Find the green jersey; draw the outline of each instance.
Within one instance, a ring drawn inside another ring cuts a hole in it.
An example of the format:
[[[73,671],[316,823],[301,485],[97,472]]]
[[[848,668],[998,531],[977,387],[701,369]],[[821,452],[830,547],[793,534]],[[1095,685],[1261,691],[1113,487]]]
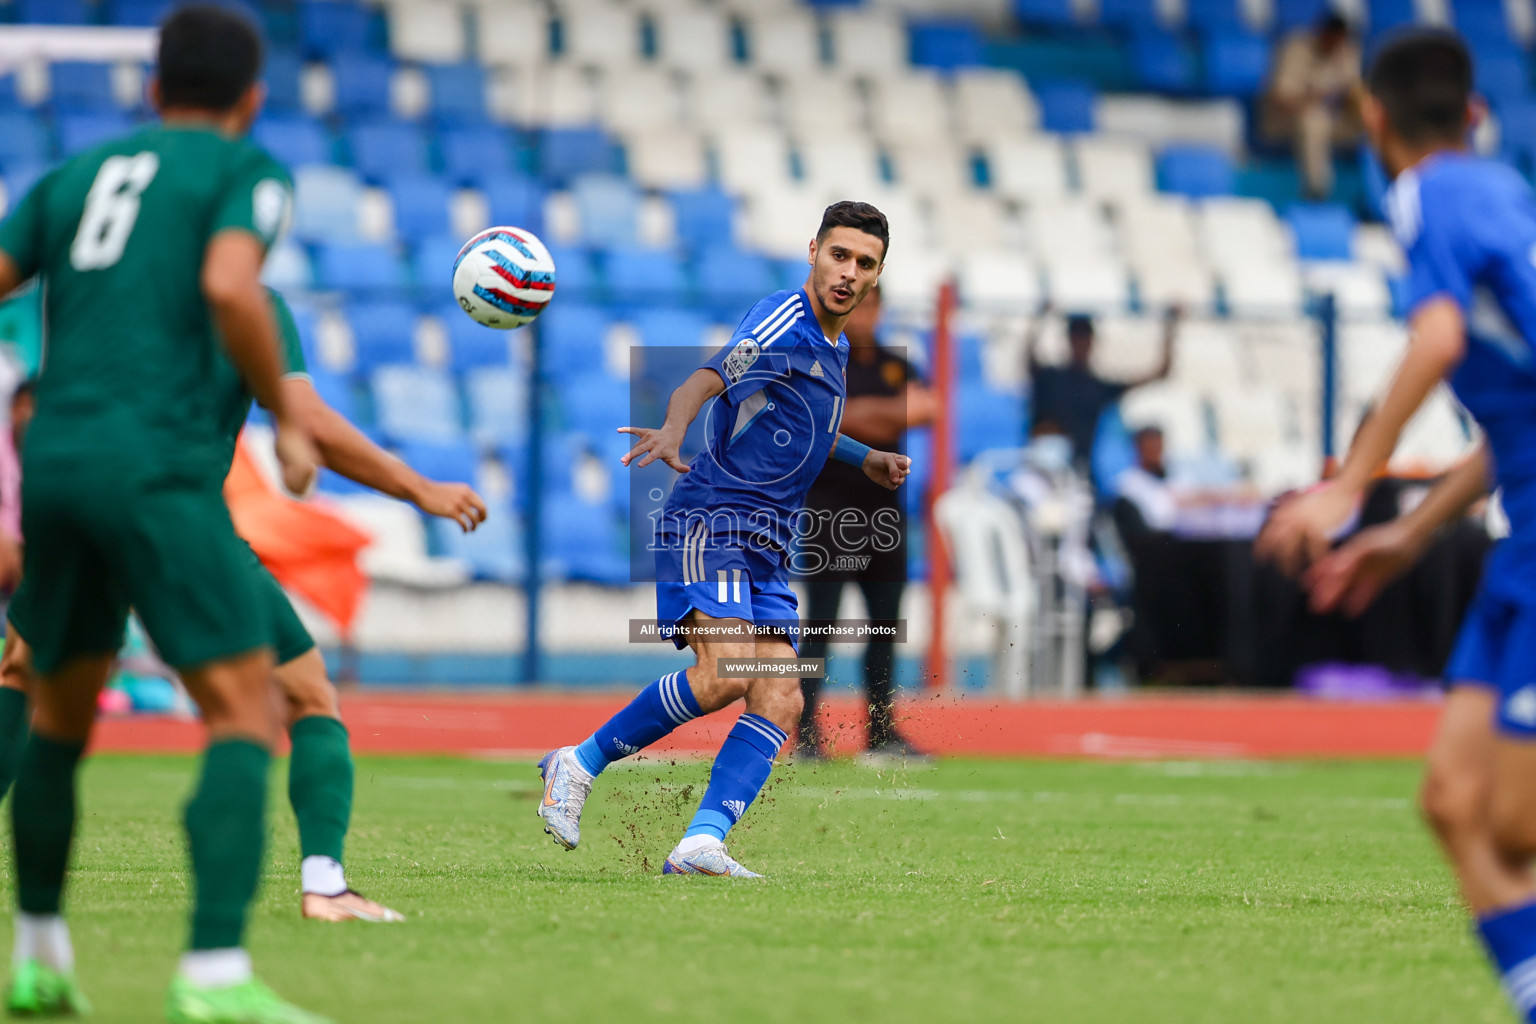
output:
[[[221,394],[219,419],[223,445],[222,471],[227,474],[232,463],[239,434],[249,414],[253,397],[244,379],[226,358],[218,373],[217,391]],[[269,288],[272,310],[280,338],[283,377],[308,377],[308,370],[297,326],[290,308],[279,292]]]
[[[38,274],[43,281],[46,343],[37,393],[38,410],[27,436],[26,461],[131,460],[142,465],[221,473],[228,469],[227,390],[219,385],[229,367],[200,287],[205,249],[214,235],[226,229],[245,230],[269,246],[282,230],[291,205],[288,173],[269,155],[249,140],[229,138],[207,127],[151,125],[71,159],[41,179],[0,227],[0,246],[26,278]]]

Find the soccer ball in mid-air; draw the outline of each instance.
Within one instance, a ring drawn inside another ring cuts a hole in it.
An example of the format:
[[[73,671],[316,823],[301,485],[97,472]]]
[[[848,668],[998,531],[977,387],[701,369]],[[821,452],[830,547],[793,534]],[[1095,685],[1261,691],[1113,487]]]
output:
[[[472,237],[461,249],[455,259],[453,271],[453,292],[458,303],[471,318],[485,326],[501,329],[512,329],[529,323],[544,310],[554,294],[556,269],[552,257],[540,239],[531,232],[516,227],[492,227]]]

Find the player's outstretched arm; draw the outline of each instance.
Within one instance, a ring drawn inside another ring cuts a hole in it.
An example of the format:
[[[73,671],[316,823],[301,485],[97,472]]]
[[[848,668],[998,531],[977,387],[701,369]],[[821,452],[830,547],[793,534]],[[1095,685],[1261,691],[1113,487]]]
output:
[[[218,232],[206,246],[201,274],[201,288],[228,353],[256,399],[273,414],[276,430],[276,451],[283,469],[285,486],[293,493],[303,493],[312,485],[319,460],[311,438],[287,407],[281,383],[283,366],[279,338],[269,296],[259,279],[266,246],[257,236],[245,230],[231,229]]]
[[[625,466],[644,467],[659,459],[680,473],[689,473],[689,466],[681,460],[680,449],[688,428],[706,401],[724,392],[726,382],[713,368],[701,368],[693,372],[685,382],[671,394],[665,422],[661,428],[619,427],[618,432],[631,434],[640,439],[621,460]]]
[[[1439,529],[1463,516],[1471,505],[1488,492],[1491,464],[1485,444],[1480,446],[1447,474],[1413,510],[1393,521],[1363,530],[1309,569],[1305,580],[1312,608],[1320,613],[1338,609],[1353,617],[1361,614],[1389,583],[1410,569],[1431,545]]]
[[[871,480],[890,490],[894,490],[902,484],[910,473],[911,459],[898,453],[876,450],[844,434],[838,434],[829,457],[849,464],[859,466]]]
[[[397,457],[382,449],[321,398],[307,378],[290,376],[283,380],[282,386],[288,406],[313,438],[323,464],[348,479],[394,498],[410,502],[428,514],[453,520],[466,532],[472,531],[487,518],[486,504],[474,489],[465,484],[434,481],[417,472]]]
[[[1388,460],[1403,429],[1433,389],[1459,363],[1466,349],[1465,322],[1460,306],[1449,297],[1433,299],[1421,306],[1410,322],[1410,341],[1385,397],[1361,427],[1337,476],[1311,491],[1278,507],[1260,534],[1255,549],[1260,559],[1275,562],[1283,571],[1295,575],[1327,552],[1332,535],[1350,518],[1368,486]]]

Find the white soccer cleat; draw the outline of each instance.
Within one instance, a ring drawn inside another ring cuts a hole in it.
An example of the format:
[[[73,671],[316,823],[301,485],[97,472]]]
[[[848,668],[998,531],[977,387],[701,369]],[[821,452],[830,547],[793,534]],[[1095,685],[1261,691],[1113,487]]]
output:
[[[746,868],[729,855],[723,842],[715,841],[686,854],[682,853],[680,845],[668,856],[663,868],[663,874],[703,875],[708,876],[758,879],[765,877]]]
[[[574,757],[575,746],[567,746],[548,753],[538,764],[545,785],[544,794],[536,811],[545,824],[545,832],[553,837],[556,842],[567,850],[574,850],[580,841],[580,817],[585,802],[590,794],[593,779]]]

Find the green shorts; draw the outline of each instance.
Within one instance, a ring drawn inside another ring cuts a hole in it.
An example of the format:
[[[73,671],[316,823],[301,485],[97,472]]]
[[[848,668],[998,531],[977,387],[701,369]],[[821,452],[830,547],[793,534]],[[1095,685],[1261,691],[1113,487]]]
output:
[[[181,670],[273,645],[270,614],[248,546],[235,534],[216,474],[187,469],[148,468],[133,464],[51,461],[26,465],[23,482],[24,578],[7,615],[33,648],[35,670],[46,675],[73,657],[112,654],[121,648],[129,607],[136,609],[155,647],[169,664]]]
[[[271,631],[270,641],[274,651],[276,665],[285,665],[315,648],[315,642],[300,619],[282,587],[261,562],[254,552],[247,548],[256,576],[260,598],[266,610],[268,624]]]

